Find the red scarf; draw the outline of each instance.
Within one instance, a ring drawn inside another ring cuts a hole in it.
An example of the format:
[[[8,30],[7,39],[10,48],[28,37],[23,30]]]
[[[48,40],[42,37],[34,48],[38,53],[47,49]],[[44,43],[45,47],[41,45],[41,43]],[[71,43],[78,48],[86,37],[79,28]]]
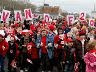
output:
[[[88,51],[91,53],[95,52],[96,54],[96,50],[95,49],[93,50]]]
[[[45,54],[47,53],[47,49],[45,48],[46,44],[46,36],[43,36],[41,40],[41,41],[43,44],[43,46],[41,48],[41,52]]]

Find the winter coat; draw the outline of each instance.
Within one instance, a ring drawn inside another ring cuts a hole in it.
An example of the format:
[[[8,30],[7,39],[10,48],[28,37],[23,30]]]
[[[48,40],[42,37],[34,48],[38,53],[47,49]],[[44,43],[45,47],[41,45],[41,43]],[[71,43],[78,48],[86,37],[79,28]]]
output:
[[[93,65],[92,67],[92,63],[96,62],[96,57],[91,53],[87,52],[84,57],[84,60],[86,64],[86,72],[96,72],[96,65]]]
[[[7,52],[9,47],[7,42],[4,40],[0,42],[0,56],[1,54],[4,58]]]
[[[27,44],[27,53],[29,58],[33,60],[36,59],[40,58],[39,57],[38,50],[36,47],[35,43],[33,42],[31,42]]]

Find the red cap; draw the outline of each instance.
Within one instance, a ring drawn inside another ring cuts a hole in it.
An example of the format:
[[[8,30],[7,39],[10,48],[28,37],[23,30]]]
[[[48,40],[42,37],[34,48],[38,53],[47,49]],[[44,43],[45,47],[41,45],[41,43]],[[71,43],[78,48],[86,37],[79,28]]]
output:
[[[32,31],[35,31],[36,29],[34,25],[32,24],[30,27],[31,32]]]
[[[42,24],[45,24],[46,23],[43,19],[42,22]]]
[[[17,23],[16,22],[15,27],[19,27],[19,24]]]
[[[53,25],[56,25],[56,23],[54,22],[50,23]]]
[[[55,28],[54,25],[49,25],[49,28],[52,32]]]
[[[12,28],[15,28],[15,25],[11,25]]]
[[[72,38],[68,38],[67,40],[68,44],[69,42],[73,42]]]
[[[79,33],[80,37],[81,36],[86,34],[86,30],[81,30]]]

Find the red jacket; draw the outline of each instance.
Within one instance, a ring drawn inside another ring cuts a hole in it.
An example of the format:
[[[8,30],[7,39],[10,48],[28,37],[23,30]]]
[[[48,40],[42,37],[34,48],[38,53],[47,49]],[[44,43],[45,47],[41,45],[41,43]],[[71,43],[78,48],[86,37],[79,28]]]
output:
[[[4,40],[0,42],[0,56],[1,54],[4,58],[8,50],[8,46],[9,47],[7,42]]]
[[[47,54],[46,43],[46,36],[45,36],[41,38],[41,45],[42,43],[41,49],[41,53],[46,54]]]
[[[64,35],[65,38],[62,40],[59,38],[59,35],[56,35],[54,38],[54,44],[58,44],[57,50],[58,49],[62,49],[62,43],[65,42],[66,42],[66,36]]]
[[[35,43],[31,42],[29,44],[28,42],[27,48],[28,56],[31,57],[32,61],[34,59],[38,59],[39,58],[38,49],[36,47]]]
[[[34,24],[30,25],[30,30],[32,31],[36,30],[35,26],[33,25]]]

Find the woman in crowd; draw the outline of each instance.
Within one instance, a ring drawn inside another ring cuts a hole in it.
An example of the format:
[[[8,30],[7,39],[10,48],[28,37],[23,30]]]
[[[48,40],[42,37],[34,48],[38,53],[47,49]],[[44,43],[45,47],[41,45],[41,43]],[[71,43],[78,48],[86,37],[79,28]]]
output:
[[[93,42],[89,42],[87,46],[87,52],[84,57],[84,60],[86,64],[86,72],[96,72],[96,41],[91,41]]]
[[[37,72],[39,67],[39,62],[40,64],[39,59],[39,55],[38,50],[36,44],[36,40],[34,36],[34,35],[31,36],[31,40],[27,45],[27,56],[28,54],[27,60],[29,67],[29,72]]]
[[[63,29],[62,28],[58,28],[58,33],[59,34],[55,35],[54,40],[54,60],[55,66],[59,69],[57,70],[62,71],[62,63],[65,57],[64,56],[64,51],[65,53],[64,49],[65,51],[64,47],[66,42],[66,37],[63,33]]]

